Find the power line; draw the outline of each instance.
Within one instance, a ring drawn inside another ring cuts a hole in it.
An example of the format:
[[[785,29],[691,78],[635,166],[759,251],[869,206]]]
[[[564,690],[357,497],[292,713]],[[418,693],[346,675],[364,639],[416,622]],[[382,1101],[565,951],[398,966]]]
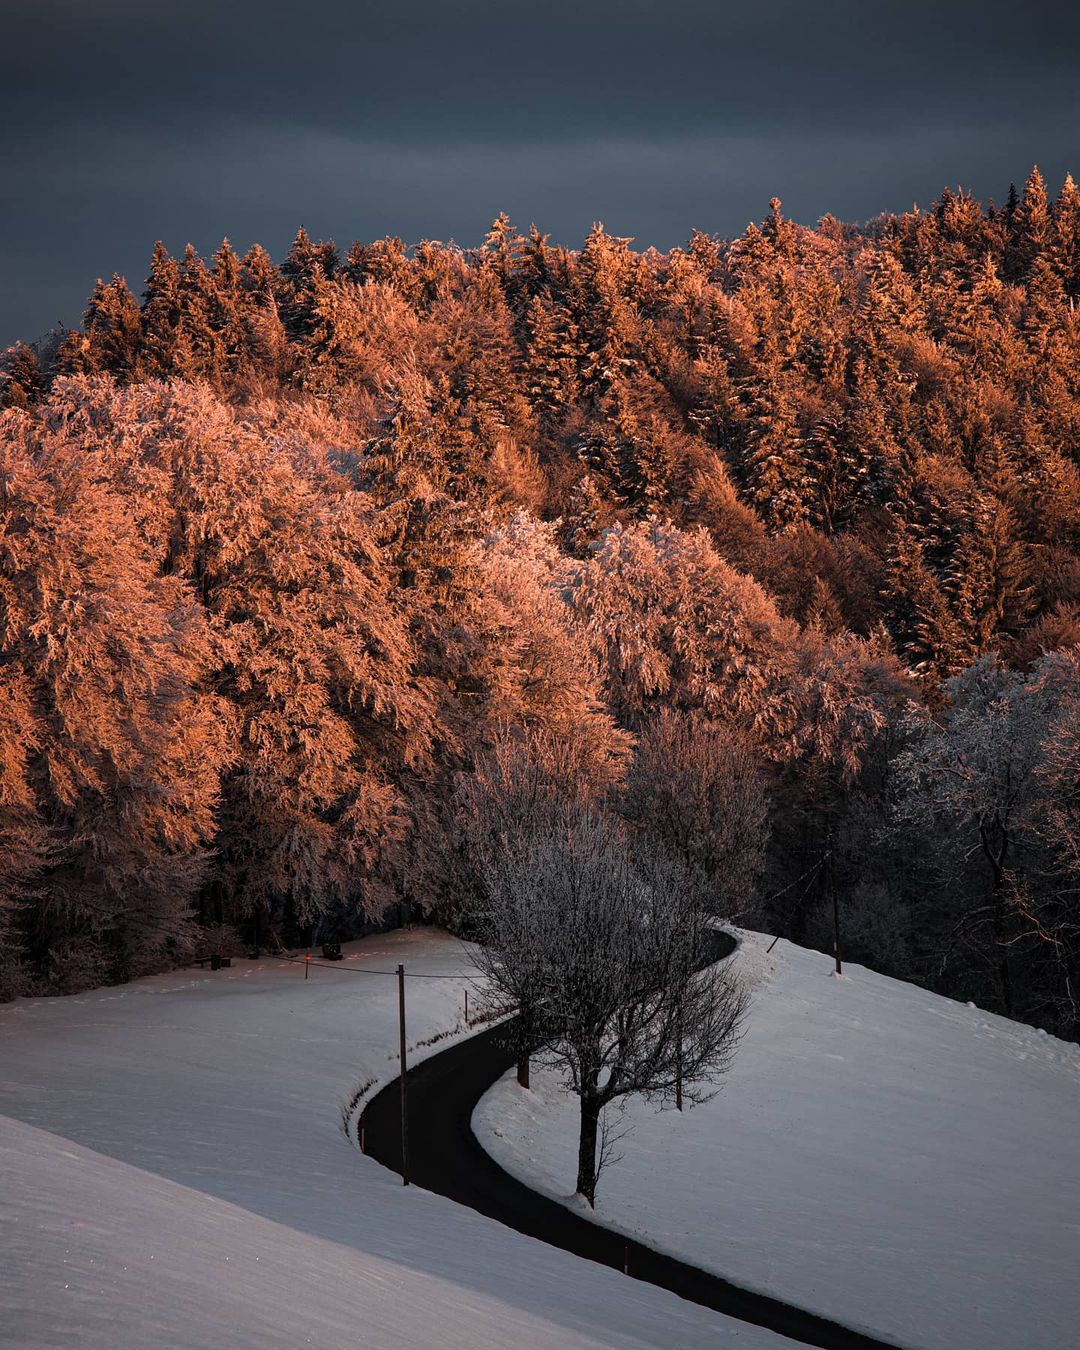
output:
[[[310,957],[288,956],[267,952],[268,957],[294,964],[302,964],[324,968],[339,972],[356,973],[383,976],[397,977],[398,971],[358,967],[316,960]],[[406,970],[405,974],[407,978],[430,979],[470,980],[476,977],[466,973],[456,975],[413,972]]]

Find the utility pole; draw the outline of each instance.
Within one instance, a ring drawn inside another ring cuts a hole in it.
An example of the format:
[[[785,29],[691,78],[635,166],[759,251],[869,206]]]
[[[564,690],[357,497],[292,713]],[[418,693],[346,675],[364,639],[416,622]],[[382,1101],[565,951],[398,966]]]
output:
[[[397,968],[399,997],[399,1037],[401,1112],[401,1155],[403,1184],[409,1186],[408,1161],[407,1103],[406,1023],[405,1002],[405,966],[399,963]]]
[[[683,1108],[683,1046],[682,1019],[680,1013],[678,1018],[677,1033],[676,1066],[675,1099],[676,1109],[681,1112]]]
[[[832,904],[834,927],[834,938],[835,972],[837,976],[842,975],[842,966],[840,916],[838,896],[835,880],[835,873],[833,857],[832,832],[830,827],[828,838],[827,871]]]

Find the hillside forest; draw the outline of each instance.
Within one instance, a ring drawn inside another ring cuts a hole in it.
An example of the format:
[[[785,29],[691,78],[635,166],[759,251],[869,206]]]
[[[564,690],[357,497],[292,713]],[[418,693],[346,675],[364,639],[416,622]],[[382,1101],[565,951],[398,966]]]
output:
[[[82,324],[6,351],[0,395],[0,994],[67,992],[178,965],[195,951],[339,938],[411,915],[458,925],[478,883],[469,834],[476,799],[524,757],[547,783],[617,820],[626,836],[688,868],[712,912],[831,952],[837,927],[845,957],[1077,1039],[1080,1031],[1080,191],[1070,178],[1054,196],[1037,171],[999,207],[947,190],[931,209],[806,229],[785,218],[779,202],[735,240],[694,232],[684,248],[639,250],[597,225],[576,250],[498,218],[481,247],[383,238],[341,250],[300,230],[280,266],[260,247],[174,257],[158,243],[141,289],[116,276],[93,287]]]

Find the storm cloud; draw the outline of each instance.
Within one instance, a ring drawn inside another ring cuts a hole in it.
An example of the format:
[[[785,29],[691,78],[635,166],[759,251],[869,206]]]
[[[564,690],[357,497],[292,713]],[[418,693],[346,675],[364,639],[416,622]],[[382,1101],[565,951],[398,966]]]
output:
[[[949,183],[998,199],[1038,161],[1054,189],[1069,167],[1080,173],[1080,21],[1074,4],[899,3],[742,4],[636,0],[511,5],[474,0],[401,4],[158,4],[113,0],[0,0],[3,211],[0,215],[0,342],[38,335],[59,320],[76,323],[94,277],[120,271],[138,293],[153,241],[211,251],[225,234],[241,249],[257,238],[279,257],[298,225],[343,244],[388,233],[476,243],[499,209],[575,245],[595,219],[645,245],[670,247],[696,228],[733,235],[779,194],[789,215],[811,223],[827,212],[856,220],[930,201]]]

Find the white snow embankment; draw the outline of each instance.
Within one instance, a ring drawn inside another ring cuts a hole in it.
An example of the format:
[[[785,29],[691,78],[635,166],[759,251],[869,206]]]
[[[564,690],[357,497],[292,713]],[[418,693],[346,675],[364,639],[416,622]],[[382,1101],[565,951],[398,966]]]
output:
[[[361,967],[455,976],[407,983],[409,1041],[416,1057],[463,1033],[463,996],[472,968],[462,943],[423,929],[349,944],[348,960],[330,970],[271,961],[238,961],[229,972],[179,972],[70,998],[25,1000],[0,1007],[0,1114],[0,1166],[0,1343],[8,1350],[68,1346],[121,1350],[206,1347],[356,1347],[372,1350],[503,1350],[504,1346],[561,1347],[729,1346],[765,1350],[790,1344],[518,1235],[440,1197],[412,1188],[355,1149],[340,1131],[340,1105],[365,1079],[388,1080],[396,1074],[397,992],[394,977],[345,973]]]
[[[760,937],[748,935],[732,966],[755,986],[747,1030],[723,1090],[709,1103],[680,1114],[634,1102],[622,1123],[633,1128],[618,1147],[624,1157],[602,1177],[597,1218],[700,1266],[835,1319],[922,1350],[1066,1350],[1080,1341],[1080,1047],[853,965],[837,980],[831,958],[781,942],[768,957]],[[523,1092],[509,1075],[485,1096],[473,1118],[481,1142],[506,1169],[539,1189],[564,1198],[574,1186],[577,1112],[550,1069],[533,1073],[534,1092]]]

